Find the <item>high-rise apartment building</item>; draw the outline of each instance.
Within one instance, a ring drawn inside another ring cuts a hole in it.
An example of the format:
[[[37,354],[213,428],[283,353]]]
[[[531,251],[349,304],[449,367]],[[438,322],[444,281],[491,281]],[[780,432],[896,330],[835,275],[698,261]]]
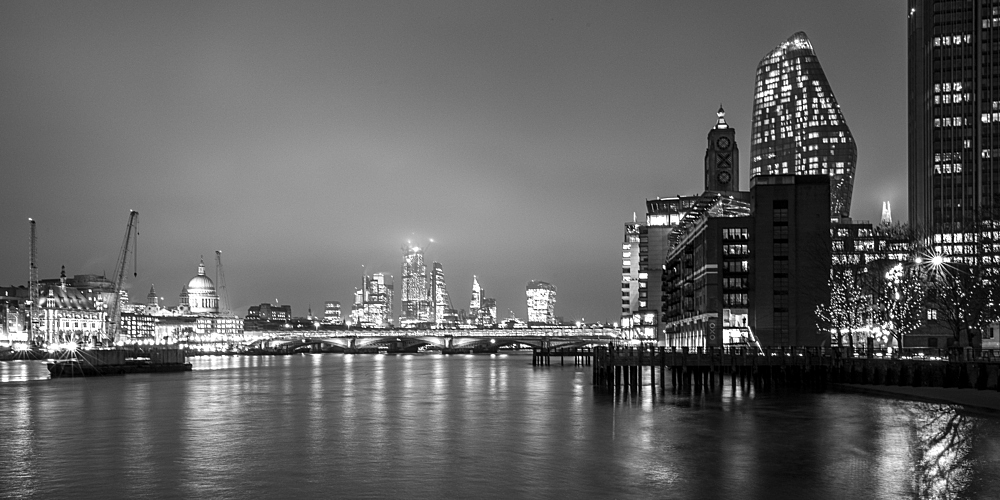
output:
[[[402,247],[403,253],[403,259],[401,276],[402,288],[400,294],[401,303],[400,320],[400,327],[413,327],[422,324],[428,324],[432,322],[432,302],[430,282],[424,260],[424,252],[420,247],[409,245]]]
[[[556,324],[556,319],[554,313],[554,307],[556,300],[556,287],[546,282],[531,280],[526,287],[527,305],[527,311],[528,323],[543,324]]]
[[[639,268],[640,254],[640,229],[641,223],[637,223],[633,214],[633,221],[625,224],[624,240],[622,244],[622,271],[621,294],[621,317],[620,326],[629,338],[638,338],[641,334],[640,329],[642,318],[639,312],[639,297],[641,284],[639,280],[640,272]]]
[[[760,175],[829,175],[831,184],[831,218],[849,218],[857,156],[856,145],[809,39],[804,32],[797,32],[765,56],[757,66],[751,134],[751,178]]]
[[[909,199],[909,222],[932,239],[934,250],[955,262],[984,265],[993,273],[1000,267],[1000,228],[996,225],[1000,216],[1000,0],[943,1],[937,0],[908,0]]]

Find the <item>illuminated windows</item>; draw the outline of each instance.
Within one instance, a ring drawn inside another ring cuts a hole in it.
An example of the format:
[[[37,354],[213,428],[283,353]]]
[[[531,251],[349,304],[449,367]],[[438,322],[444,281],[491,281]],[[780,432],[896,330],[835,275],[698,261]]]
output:
[[[540,281],[530,281],[526,288],[528,319],[528,323],[556,324],[556,319],[554,313],[554,305],[556,301],[556,287],[548,283]]]
[[[783,174],[828,174],[831,178],[831,212],[832,216],[849,215],[857,154],[855,144],[831,89],[806,34],[800,32],[795,34],[762,59],[758,66],[751,135],[751,176]],[[969,98],[962,83],[952,81],[947,84],[949,103],[964,102]],[[962,126],[969,122],[965,117],[952,115],[947,118],[948,127]],[[945,92],[940,84],[938,93]],[[939,126],[943,127],[944,120],[939,120]],[[941,102],[941,94],[936,97]]]

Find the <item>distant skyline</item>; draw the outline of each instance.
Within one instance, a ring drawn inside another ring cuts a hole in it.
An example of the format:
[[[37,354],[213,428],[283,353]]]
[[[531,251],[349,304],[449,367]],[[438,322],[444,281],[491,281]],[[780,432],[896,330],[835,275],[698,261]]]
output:
[[[468,308],[474,275],[498,305],[498,316],[526,315],[525,284],[534,279],[558,286],[555,315],[597,321],[618,321],[621,271],[618,260],[625,222],[643,214],[646,198],[700,193],[705,140],[721,102],[741,148],[742,189],[749,187],[749,142],[755,68],[765,54],[798,30],[809,36],[858,146],[852,217],[878,221],[882,200],[892,202],[894,220],[906,220],[906,3],[901,1],[509,2],[435,1],[403,2],[99,2],[13,1],[0,2],[0,159],[4,213],[0,220],[0,285],[24,285],[28,278],[28,217],[38,220],[40,278],[55,278],[64,264],[68,274],[112,274],[130,209],[139,211],[138,278],[130,279],[132,299],[144,297],[152,283],[171,306],[203,257],[213,279],[214,251],[222,250],[232,310],[243,316],[249,306],[277,299],[299,316],[331,299],[349,306],[363,269],[399,277],[403,243],[431,244],[425,259],[442,262],[455,308]]]

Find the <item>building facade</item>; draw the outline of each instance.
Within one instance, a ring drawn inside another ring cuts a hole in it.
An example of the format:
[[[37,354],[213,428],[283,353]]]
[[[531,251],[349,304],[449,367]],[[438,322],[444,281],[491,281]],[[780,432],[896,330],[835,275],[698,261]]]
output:
[[[386,277],[384,273],[376,273],[365,277],[361,297],[361,313],[357,318],[356,325],[365,328],[390,328],[392,324],[393,287],[391,283],[386,283]]]
[[[401,289],[400,293],[401,307],[399,323],[401,327],[413,327],[423,325],[429,325],[432,321],[433,314],[431,288],[426,266],[424,262],[424,252],[420,247],[409,245],[402,247],[403,253],[403,260],[401,272]]]
[[[707,215],[684,235],[666,258],[663,288],[665,342],[667,346],[715,346],[747,344],[749,336],[747,332],[749,299],[750,235],[751,218],[747,216],[725,217],[712,217]]]
[[[817,328],[815,310],[829,299],[830,254],[829,177],[821,175],[782,175],[752,177],[749,205],[707,192],[674,233],[675,242],[664,264],[666,272],[663,283],[665,340],[667,346],[718,347],[727,345],[784,346],[819,346],[829,342],[829,336]]]
[[[434,262],[432,266],[432,278],[431,282],[432,288],[431,294],[433,298],[433,323],[436,327],[443,328],[455,328],[458,324],[458,313],[453,307],[448,293],[442,264],[438,262]]]
[[[107,278],[90,275],[76,275],[71,279],[67,279],[64,267],[59,279],[41,280],[38,303],[40,322],[36,332],[32,332],[32,341],[41,344],[56,344],[70,342],[75,342],[82,345],[102,340],[107,328],[107,309],[113,298],[113,288]]]
[[[328,325],[343,325],[344,321],[341,304],[339,301],[326,301],[324,309],[324,314],[322,323]]]
[[[831,186],[830,212],[835,217],[849,217],[857,157],[856,145],[809,39],[804,33],[798,31],[762,58],[757,68],[751,134],[751,178],[760,175],[828,175]]]
[[[664,260],[671,247],[670,237],[688,211],[696,202],[699,196],[679,196],[646,200],[646,221],[626,228],[626,233],[633,232],[638,234],[639,255],[637,266],[638,298],[630,324],[634,338],[662,341],[664,332],[662,322],[663,297],[661,292],[663,280],[663,266]],[[627,267],[623,258],[623,280],[627,271],[631,280],[632,263]],[[635,237],[627,234],[626,237]]]
[[[23,344],[29,342],[29,336],[27,318],[27,304],[30,295],[28,289],[22,286],[18,287],[11,286],[0,288],[0,346],[10,346],[16,343]]]
[[[478,310],[475,321],[476,326],[483,327],[493,327],[498,323],[497,314],[497,304],[495,298],[486,297],[482,299],[481,306]]]
[[[622,245],[621,317],[620,318],[620,325],[627,338],[642,338],[642,318],[639,305],[641,286],[648,286],[648,279],[640,283],[640,224],[636,221],[633,215],[633,222],[625,224],[624,239]],[[653,335],[648,335],[645,337],[655,337],[655,330]]]
[[[474,274],[473,279],[473,284],[468,316],[469,318],[474,319],[478,317],[478,310],[482,307],[483,289],[479,283],[477,278]]]
[[[554,308],[556,301],[556,287],[546,282],[531,280],[526,287],[527,305],[527,320],[529,324],[556,324],[556,318],[554,312]]]
[[[1000,2],[993,0],[945,1],[934,0],[908,0],[909,196],[909,223],[930,238],[935,253],[946,256],[949,261],[984,267],[987,275],[996,277],[1000,268],[1000,118]]]
[[[831,243],[830,224],[831,215],[829,203],[831,185],[826,175],[782,175],[777,176],[759,176],[751,179],[751,202],[753,214],[750,284],[750,327],[760,344],[766,346],[814,346],[829,345],[829,336],[817,327],[816,308],[830,300]]]

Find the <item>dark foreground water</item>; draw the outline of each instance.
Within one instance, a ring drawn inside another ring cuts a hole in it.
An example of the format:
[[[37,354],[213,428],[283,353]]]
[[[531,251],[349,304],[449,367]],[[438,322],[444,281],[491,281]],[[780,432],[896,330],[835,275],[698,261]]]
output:
[[[352,355],[329,354],[276,357],[197,357],[191,373],[79,379],[31,380],[47,376],[40,362],[0,362],[0,496],[43,498],[911,498],[1000,498],[1000,420],[951,406],[890,400],[855,394],[774,393],[754,395],[731,391],[695,396],[653,394],[648,385],[639,396],[611,396],[592,388],[589,368],[531,366],[530,356]]]

